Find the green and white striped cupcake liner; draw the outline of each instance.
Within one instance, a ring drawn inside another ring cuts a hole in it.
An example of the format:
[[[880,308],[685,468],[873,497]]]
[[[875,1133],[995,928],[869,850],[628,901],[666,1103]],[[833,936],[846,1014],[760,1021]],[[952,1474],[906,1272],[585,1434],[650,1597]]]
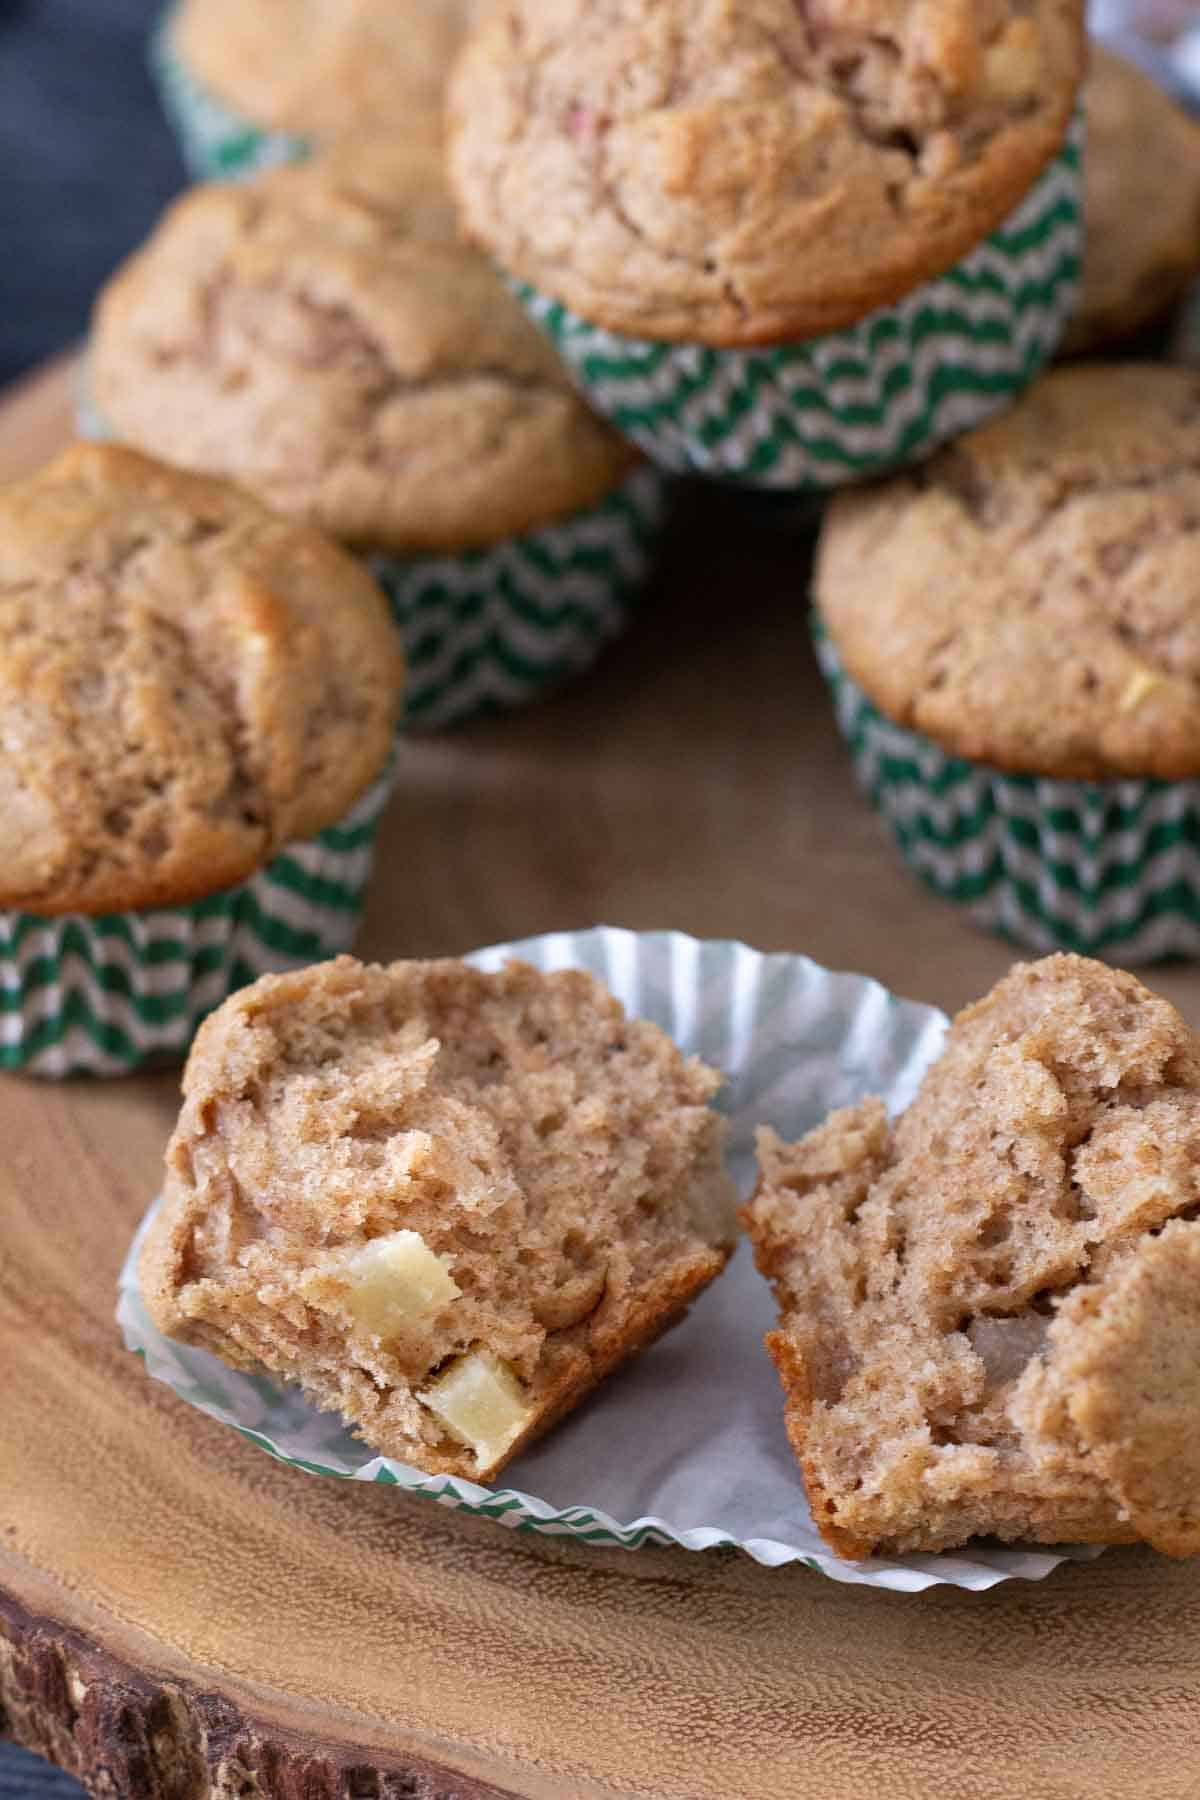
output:
[[[1129,779],[1087,782],[1011,774],[946,754],[933,740],[889,721],[846,673],[830,640],[816,625],[817,651],[861,785],[883,815],[907,863],[937,894],[967,906],[974,921],[1040,953],[1062,950],[1114,958],[1125,966],[1200,952],[1200,780]]]
[[[246,881],[188,904],[95,916],[46,917],[0,911],[0,1068],[51,1077],[125,1074],[151,1059],[183,1057],[202,1018],[232,992],[263,974],[297,968],[348,950],[355,936],[373,860],[375,836],[392,784],[391,768],[376,780],[344,820],[306,841],[291,844]]]
[[[261,128],[231,109],[192,75],[174,49],[172,33],[175,9],[170,7],[151,39],[149,60],[166,115],[176,135],[187,171],[197,180],[233,180],[306,157],[313,146],[305,136]]]
[[[415,728],[436,728],[528,701],[588,666],[627,622],[632,598],[650,572],[655,544],[666,516],[667,485],[659,471],[645,465],[597,505],[556,524],[484,549],[410,560],[380,554],[370,558],[371,569],[387,593],[403,638],[408,670],[403,724]]]
[[[1081,123],[1077,118],[1059,154],[1006,222],[949,272],[847,329],[804,343],[741,351],[646,341],[601,330],[525,284],[514,284],[532,316],[547,331],[589,400],[662,467],[770,489],[830,489],[915,459],[1009,404],[1052,355],[1076,303],[1083,245]]]

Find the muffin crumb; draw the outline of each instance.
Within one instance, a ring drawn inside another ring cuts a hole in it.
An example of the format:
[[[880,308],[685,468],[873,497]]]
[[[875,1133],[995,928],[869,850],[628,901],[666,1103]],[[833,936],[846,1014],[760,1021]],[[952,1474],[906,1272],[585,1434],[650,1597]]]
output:
[[[1044,1542],[1146,1542],[1177,1555],[1200,1550],[1200,1465],[1194,1425],[1200,1398],[1200,1321],[1193,1290],[1200,1254],[1200,1044],[1173,1008],[1127,974],[1074,955],[1017,966],[986,998],[960,1014],[911,1107],[892,1123],[877,1099],[840,1111],[795,1145],[761,1133],[759,1188],[743,1212],[760,1270],[775,1286],[780,1322],[767,1341],[785,1389],[787,1425],[820,1531],[841,1555],[943,1550],[979,1535]]]
[[[648,1022],[630,1018],[596,980],[578,970],[544,974],[518,961],[491,975],[454,961],[368,966],[343,958],[295,975],[264,979],[227,1002],[201,1029],[184,1077],[185,1105],[168,1152],[165,1197],[144,1249],[139,1278],[154,1320],[166,1334],[213,1351],[237,1368],[264,1369],[300,1384],[316,1406],[341,1413],[371,1447],[429,1470],[487,1479],[619,1363],[668,1328],[724,1266],[734,1243],[734,1190],[720,1163],[725,1125],[709,1104],[721,1079]]]

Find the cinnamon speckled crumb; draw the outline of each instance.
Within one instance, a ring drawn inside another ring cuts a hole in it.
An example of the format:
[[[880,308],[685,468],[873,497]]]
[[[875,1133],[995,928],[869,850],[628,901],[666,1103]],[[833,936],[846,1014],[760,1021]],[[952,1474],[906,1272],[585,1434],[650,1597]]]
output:
[[[1076,956],[1017,966],[987,998],[960,1014],[912,1106],[892,1124],[876,1099],[835,1114],[798,1144],[761,1134],[759,1188],[742,1215],[780,1306],[779,1326],[767,1339],[785,1389],[787,1422],[819,1529],[843,1555],[946,1549],[977,1535],[1048,1542],[1148,1542],[1177,1555],[1200,1550],[1200,1287],[1200,1043],[1171,1006],[1126,974]]]
[[[185,1105],[169,1149],[165,1202],[141,1260],[141,1286],[160,1329],[247,1367],[262,1367],[301,1384],[318,1406],[341,1412],[372,1447],[430,1470],[487,1478],[623,1359],[669,1326],[724,1265],[733,1245],[733,1189],[720,1164],[724,1124],[708,1104],[720,1079],[649,1023],[629,1018],[600,984],[581,972],[542,973],[517,961],[493,975],[450,961],[371,967],[343,958],[293,976],[265,979],[231,999],[201,1028],[184,1078]],[[457,1442],[433,1404],[448,1376],[461,1379],[465,1359],[512,1428],[500,1447]]]

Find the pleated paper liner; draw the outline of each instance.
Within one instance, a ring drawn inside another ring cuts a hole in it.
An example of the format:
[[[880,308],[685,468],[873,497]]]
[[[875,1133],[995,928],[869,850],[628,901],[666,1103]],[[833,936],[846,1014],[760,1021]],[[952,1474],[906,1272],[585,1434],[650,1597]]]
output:
[[[947,754],[929,738],[889,721],[850,677],[819,623],[814,626],[819,660],[833,693],[839,725],[850,749],[858,781],[884,818],[906,862],[935,893],[967,908],[974,922],[1040,953],[1062,950],[1109,958],[1125,966],[1200,953],[1200,780],[1117,779],[1089,782],[1011,774]]]
[[[531,314],[551,337],[588,399],[663,468],[774,489],[827,490],[916,459],[1011,403],[1052,356],[1077,300],[1084,234],[1082,211],[1082,120],[1077,118],[1060,152],[1007,221],[948,272],[851,327],[808,342],[743,351],[647,341],[602,330],[525,284],[514,284]]]
[[[634,599],[650,573],[667,509],[667,483],[657,470],[645,464],[596,505],[549,526],[487,547],[441,557],[399,558],[377,553],[368,562],[389,597],[404,643],[408,672],[403,723],[414,728],[438,728],[533,700],[588,667],[627,624]]]
[[[375,781],[345,819],[313,838],[286,846],[271,862],[238,885],[184,905],[97,916],[77,914],[49,918],[0,911],[0,1068],[56,1077],[78,1074],[119,1075],[158,1059],[183,1057],[202,1018],[232,992],[265,973],[294,969],[349,949],[356,934],[374,855],[376,831],[393,782],[390,769]]]
[[[744,1243],[727,1271],[703,1294],[684,1323],[610,1379],[578,1410],[504,1472],[504,1486],[488,1488],[460,1478],[432,1475],[369,1451],[332,1415],[312,1409],[294,1388],[235,1373],[209,1354],[172,1343],[156,1332],[137,1291],[135,1241],[121,1275],[118,1315],[128,1346],[144,1357],[148,1373],[282,1462],[313,1474],[394,1486],[513,1528],[616,1547],[675,1544],[691,1550],[734,1545],[768,1567],[799,1561],[832,1579],[912,1592],[940,1583],[981,1590],[1011,1577],[1037,1578],[1092,1551],[968,1546],[959,1552],[846,1562],[827,1547],[814,1528],[784,1427],[782,1394],[761,1337],[776,1321],[773,1300]],[[879,1092],[894,1110],[906,1106],[943,1039],[947,1020],[932,1008],[896,999],[869,978],[826,971],[802,956],[764,955],[740,943],[700,941],[672,932],[642,933],[601,928],[559,933],[480,951],[467,960],[494,970],[515,954],[543,969],[585,967],[606,983],[631,1013],[651,1020],[730,1077],[721,1103],[731,1120],[730,1166],[744,1194],[753,1182],[753,1129],[766,1120],[790,1137],[811,1128],[833,1108]]]

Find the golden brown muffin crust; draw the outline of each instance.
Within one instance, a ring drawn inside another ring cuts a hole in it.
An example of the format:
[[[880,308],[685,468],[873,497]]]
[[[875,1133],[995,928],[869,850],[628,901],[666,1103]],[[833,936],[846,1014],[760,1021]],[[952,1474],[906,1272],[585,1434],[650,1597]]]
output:
[[[33,476],[0,492],[0,905],[36,913],[105,912],[179,903],[240,881],[290,841],[307,838],[344,815],[380,769],[390,750],[403,673],[399,648],[383,595],[358,564],[313,532],[281,520],[227,484],[181,473],[115,446],[75,445]]]
[[[1142,69],[1098,45],[1093,45],[1084,95],[1086,124],[1085,195],[1086,247],[1080,301],[1063,340],[1063,354],[1079,354],[1132,334],[1168,310],[1200,267],[1200,126]]]
[[[836,497],[825,516],[814,587],[821,616],[847,671],[890,718],[930,737],[949,753],[1012,771],[1088,781],[1121,776],[1172,779],[1200,775],[1200,375],[1159,365],[1077,365],[1051,372],[1006,415],[965,436],[913,473]]]
[[[1077,956],[1057,956],[1015,968],[986,998],[960,1014],[910,1108],[891,1124],[877,1099],[837,1112],[796,1145],[762,1133],[759,1189],[743,1213],[761,1270],[775,1285],[781,1322],[767,1341],[785,1388],[788,1426],[820,1529],[842,1554],[942,1549],[981,1534],[1048,1542],[1127,1542],[1139,1537],[1179,1554],[1200,1548],[1200,1476],[1189,1438],[1200,1406],[1200,1331],[1194,1278],[1200,1255],[1200,1043],[1171,1006],[1127,974]]]
[[[851,324],[955,263],[1005,218],[1055,154],[1069,122],[1084,55],[1082,0],[579,0],[502,0],[487,11],[456,66],[450,89],[451,172],[468,229],[509,270],[598,325],[636,336],[732,345],[803,339]]]
[[[120,437],[177,464],[236,479],[269,503],[354,545],[404,552],[453,552],[533,530],[597,502],[631,470],[636,454],[580,401],[553,350],[484,258],[460,242],[438,155],[427,147],[348,139],[322,157],[238,184],[196,188],[173,206],[148,243],[110,282],[96,308],[90,368],[94,403]]]
[[[474,0],[223,0],[182,0],[170,26],[173,47],[189,71],[222,101],[260,127],[324,139],[370,127],[408,134],[415,115],[432,121],[440,112],[446,76],[468,28]]]
[[[545,974],[515,960],[493,975],[451,960],[369,967],[344,957],[291,976],[266,978],[239,994],[202,1025],[184,1076],[185,1105],[170,1146],[164,1205],[146,1239],[140,1284],[160,1329],[244,1367],[264,1366],[301,1384],[319,1406],[342,1412],[372,1446],[429,1468],[486,1479],[500,1463],[452,1441],[422,1398],[447,1362],[481,1351],[499,1358],[523,1388],[529,1416],[500,1459],[504,1461],[627,1355],[666,1328],[723,1266],[733,1245],[733,1186],[720,1167],[724,1124],[708,1104],[720,1079],[650,1023],[630,1018],[596,980],[578,970]],[[436,1294],[421,1308],[391,1266],[363,1300],[364,1257],[369,1280],[399,1233],[419,1235]]]

